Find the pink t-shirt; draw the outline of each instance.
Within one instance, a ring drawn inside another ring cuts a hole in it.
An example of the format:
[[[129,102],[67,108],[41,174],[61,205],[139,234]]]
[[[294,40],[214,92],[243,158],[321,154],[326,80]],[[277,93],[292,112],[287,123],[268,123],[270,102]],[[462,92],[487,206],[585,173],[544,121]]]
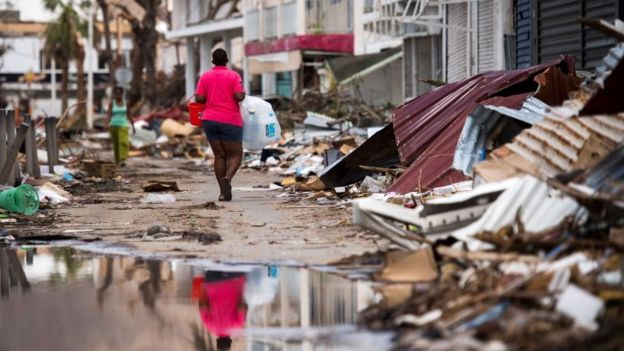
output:
[[[243,123],[239,105],[234,97],[234,93],[243,92],[241,77],[235,71],[231,70],[224,66],[215,66],[212,70],[205,72],[201,77],[197,85],[196,94],[201,95],[206,97],[206,101],[202,115],[202,120],[208,120],[242,127]]]
[[[215,282],[204,283],[203,290],[205,297],[208,301],[208,307],[200,308],[200,316],[206,328],[217,336],[229,336],[232,330],[240,329],[244,327],[246,319],[246,310],[240,307],[243,296],[243,291],[246,279],[242,277]]]

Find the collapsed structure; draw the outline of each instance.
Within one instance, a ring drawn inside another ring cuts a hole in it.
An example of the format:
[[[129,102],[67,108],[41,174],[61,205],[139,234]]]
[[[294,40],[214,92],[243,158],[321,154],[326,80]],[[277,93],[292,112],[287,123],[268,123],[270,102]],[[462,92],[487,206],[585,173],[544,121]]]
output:
[[[412,331],[402,334],[400,345],[406,349],[481,349],[494,346],[517,345],[524,349],[538,349],[543,343],[566,348],[579,342],[586,346],[604,345],[618,338],[609,332],[622,325],[622,266],[624,198],[624,110],[617,92],[622,92],[624,63],[624,43],[612,49],[599,68],[580,85],[568,58],[550,64],[521,71],[499,72],[478,76],[439,89],[409,102],[394,113],[394,134],[401,162],[407,168],[391,186],[385,200],[365,199],[353,202],[354,222],[384,236],[406,252],[402,260],[411,260],[433,251],[429,264],[407,265],[401,281],[409,283],[406,294],[397,302],[388,291],[383,311],[374,307],[365,313],[363,319],[367,325],[402,326]],[[321,177],[329,183],[337,179],[331,173],[335,165]],[[471,177],[473,182],[457,183]],[[371,138],[363,146],[376,141]]]

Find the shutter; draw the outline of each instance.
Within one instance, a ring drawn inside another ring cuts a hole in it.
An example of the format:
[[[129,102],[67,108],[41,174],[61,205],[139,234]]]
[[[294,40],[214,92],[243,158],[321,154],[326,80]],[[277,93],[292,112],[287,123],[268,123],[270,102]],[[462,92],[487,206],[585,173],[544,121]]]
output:
[[[537,32],[536,63],[541,63],[550,61],[558,58],[563,54],[576,56],[579,59],[581,54],[580,41],[580,24],[575,20],[581,15],[581,2],[578,0],[539,0],[537,3]]]
[[[450,28],[447,31],[448,58],[447,56],[447,80],[449,83],[459,81],[468,77],[467,66],[467,39],[468,31]],[[448,23],[463,28],[467,28],[467,21],[468,17],[467,10],[467,4],[461,3],[448,5]]]
[[[601,64],[602,60],[607,54],[610,48],[616,45],[617,41],[613,38],[608,36],[588,27],[583,27],[583,47],[582,68],[586,70],[592,70]],[[613,23],[616,17],[617,1],[611,0],[584,0],[583,17],[592,18],[599,18],[605,20],[610,23]]]
[[[533,19],[537,43],[533,57],[533,63],[543,63],[557,58],[563,54],[571,55],[577,57],[577,69],[592,70],[600,63],[603,57],[607,55],[609,48],[616,44],[614,40],[590,28],[583,26],[577,22],[577,17],[586,17],[600,19],[613,23],[617,9],[617,0],[533,0],[532,6],[536,6],[537,17]]]
[[[408,99],[416,96],[414,87],[415,83],[415,67],[416,63],[415,52],[415,44],[416,38],[412,37],[404,38],[403,50],[404,52],[403,67],[404,65],[404,99]]]
[[[516,53],[515,51],[516,59],[516,68],[528,68],[531,64],[531,0],[516,0]]]
[[[494,53],[495,27],[494,0],[483,0],[478,2],[478,73],[480,73],[495,70],[495,57]]]

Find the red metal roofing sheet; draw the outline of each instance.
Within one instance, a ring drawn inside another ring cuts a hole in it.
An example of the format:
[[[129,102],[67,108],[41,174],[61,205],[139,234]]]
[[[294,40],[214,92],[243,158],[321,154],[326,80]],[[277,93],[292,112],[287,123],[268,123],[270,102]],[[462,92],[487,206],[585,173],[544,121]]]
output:
[[[389,188],[390,191],[405,193],[420,189],[427,189],[437,186],[449,184],[460,178],[452,172],[451,168],[454,151],[467,115],[486,99],[506,90],[511,96],[507,99],[495,99],[497,105],[506,105],[514,108],[521,93],[530,93],[531,85],[517,85],[531,79],[536,74],[552,66],[569,61],[562,59],[553,62],[521,70],[497,71],[480,74],[460,82],[449,84],[414,99],[395,110],[393,114],[393,125],[402,164],[410,165],[409,169]],[[519,89],[505,90],[513,86]],[[449,176],[454,174],[455,178]]]

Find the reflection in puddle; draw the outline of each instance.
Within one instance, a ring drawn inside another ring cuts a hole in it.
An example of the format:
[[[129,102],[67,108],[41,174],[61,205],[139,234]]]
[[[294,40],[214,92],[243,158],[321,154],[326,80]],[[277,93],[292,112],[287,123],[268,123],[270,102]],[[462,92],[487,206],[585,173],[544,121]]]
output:
[[[358,312],[373,302],[374,294],[369,283],[349,280],[336,275],[306,269],[275,266],[194,266],[175,261],[148,260],[135,257],[109,257],[62,247],[38,247],[25,249],[0,249],[0,279],[3,297],[0,301],[0,350],[198,350],[246,350],[251,351],[296,350],[385,350],[390,344],[389,335],[368,333],[354,328]]]

